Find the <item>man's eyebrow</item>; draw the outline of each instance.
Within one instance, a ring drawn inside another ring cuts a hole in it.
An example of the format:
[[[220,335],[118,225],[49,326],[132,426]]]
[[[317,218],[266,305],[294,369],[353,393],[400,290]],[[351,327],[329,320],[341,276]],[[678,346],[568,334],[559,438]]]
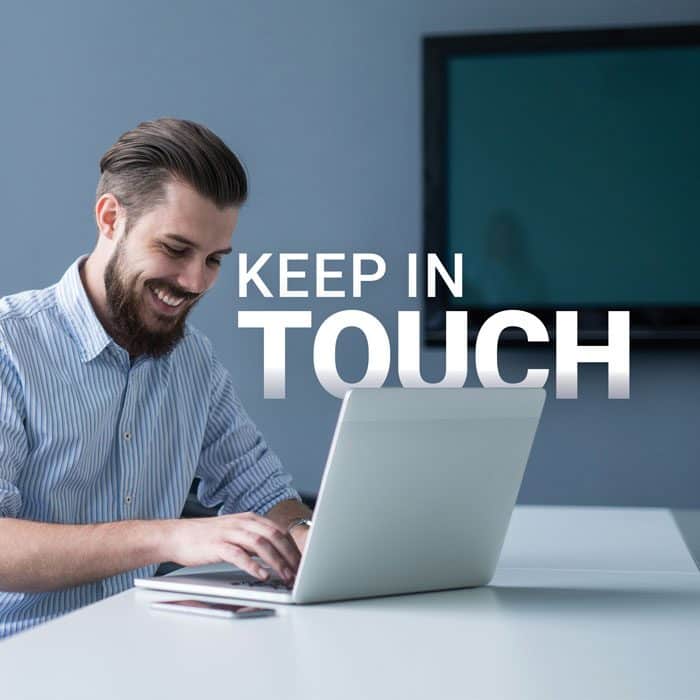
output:
[[[191,247],[196,250],[200,250],[200,246],[195,242],[185,237],[174,233],[170,233],[165,236],[169,239]],[[226,255],[230,254],[232,251],[232,247],[227,248],[215,251],[213,254]]]

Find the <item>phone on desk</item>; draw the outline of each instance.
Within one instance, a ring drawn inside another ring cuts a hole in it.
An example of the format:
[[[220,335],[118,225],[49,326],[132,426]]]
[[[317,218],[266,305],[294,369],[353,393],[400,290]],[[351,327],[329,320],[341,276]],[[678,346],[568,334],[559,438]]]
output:
[[[274,609],[224,603],[214,603],[206,601],[193,599],[176,600],[152,602],[151,607],[158,610],[181,612],[224,618],[249,618],[271,616],[276,614]]]

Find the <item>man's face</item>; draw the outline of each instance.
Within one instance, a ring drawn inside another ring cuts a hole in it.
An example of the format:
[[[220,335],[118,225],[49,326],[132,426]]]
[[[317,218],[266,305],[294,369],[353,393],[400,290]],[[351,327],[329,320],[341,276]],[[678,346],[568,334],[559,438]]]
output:
[[[238,208],[228,207],[222,210],[187,185],[173,181],[165,186],[165,201],[148,211],[119,236],[104,274],[107,304],[110,317],[110,331],[115,340],[133,356],[145,354],[158,357],[170,351],[183,336],[186,317],[197,301],[212,286],[218,275],[222,257],[230,251],[232,233],[237,221]]]

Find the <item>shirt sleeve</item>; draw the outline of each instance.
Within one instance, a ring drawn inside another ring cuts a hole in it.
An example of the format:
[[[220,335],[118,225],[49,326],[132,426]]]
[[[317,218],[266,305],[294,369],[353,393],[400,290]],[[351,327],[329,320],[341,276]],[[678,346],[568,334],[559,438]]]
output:
[[[280,501],[292,499],[300,500],[298,494],[291,486],[291,476],[285,472],[277,455],[269,449],[261,434],[246,412],[235,391],[230,374],[217,359],[213,357],[211,396],[202,449],[196,473],[200,480],[197,493],[198,500],[206,507],[220,507],[219,514],[253,511],[263,515]]]
[[[18,517],[22,503],[21,494],[16,484],[19,471],[26,460],[28,452],[26,432],[24,428],[24,404],[21,383],[14,366],[0,343],[0,517]]]

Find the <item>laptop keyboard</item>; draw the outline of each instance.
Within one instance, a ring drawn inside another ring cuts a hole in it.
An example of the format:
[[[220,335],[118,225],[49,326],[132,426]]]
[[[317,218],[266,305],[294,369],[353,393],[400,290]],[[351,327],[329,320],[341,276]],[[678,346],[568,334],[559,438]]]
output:
[[[286,584],[283,579],[271,574],[268,579],[264,581],[258,579],[252,576],[243,574],[236,577],[231,583],[232,586],[253,588],[261,590],[280,591],[289,591],[292,587]]]

